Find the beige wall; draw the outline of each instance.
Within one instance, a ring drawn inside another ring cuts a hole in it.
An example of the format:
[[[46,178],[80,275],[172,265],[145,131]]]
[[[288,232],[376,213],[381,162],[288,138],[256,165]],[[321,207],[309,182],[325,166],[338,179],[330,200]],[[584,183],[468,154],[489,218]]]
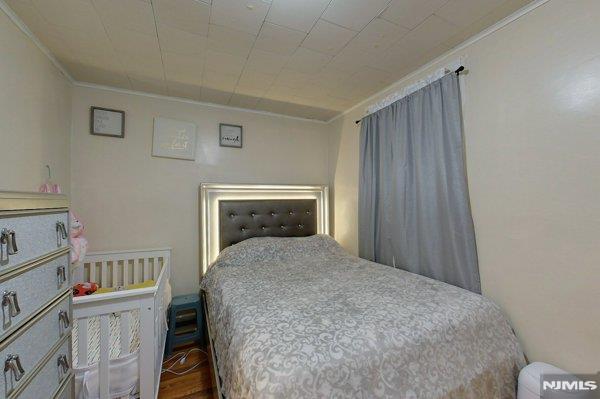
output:
[[[49,163],[53,172],[53,180],[61,185],[64,191],[68,193],[70,180],[69,153],[69,144],[71,117],[70,85],[66,79],[26,35],[0,10],[0,88],[0,168],[0,190],[29,191],[36,191],[47,176],[45,165]]]
[[[468,73],[464,74],[463,100],[469,186],[477,239],[483,292],[497,302],[508,315],[530,359],[550,362],[572,371],[598,372],[600,353],[600,41],[600,2],[595,0],[553,0],[489,36],[448,57],[433,68],[463,56]],[[331,153],[334,158],[330,172],[335,182],[335,236],[348,250],[357,251],[357,233],[358,127],[353,123],[365,108],[360,107],[332,123]],[[403,87],[411,81],[400,81],[394,86]]]
[[[201,182],[316,184],[327,184],[327,125],[318,123],[203,106],[199,105],[93,89],[77,87],[73,91],[72,180],[72,194],[73,208],[86,225],[86,234],[92,250],[101,250],[171,246],[173,250],[173,270],[172,283],[176,294],[194,292],[198,289],[199,274],[198,189]],[[153,122],[155,115],[197,123],[199,139],[196,162],[151,157]],[[89,108],[92,104],[126,111],[126,131],[124,139],[93,136],[89,134]],[[244,149],[221,148],[218,144],[218,126],[220,122],[244,125]]]

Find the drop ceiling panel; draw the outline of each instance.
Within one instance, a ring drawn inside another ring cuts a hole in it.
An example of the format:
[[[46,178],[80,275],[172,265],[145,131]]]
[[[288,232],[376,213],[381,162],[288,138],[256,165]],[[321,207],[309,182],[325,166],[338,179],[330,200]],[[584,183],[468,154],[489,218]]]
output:
[[[96,30],[103,27],[99,17],[90,1],[76,0],[32,0],[32,3],[42,16],[49,24],[71,29],[76,30],[85,30],[89,29]]]
[[[270,73],[275,74],[279,73],[288,62],[291,56],[287,55],[281,55],[256,49],[255,47],[250,54],[247,60],[246,67],[248,69],[252,69],[261,71],[265,73]]]
[[[362,100],[469,37],[525,5],[527,0],[211,0],[5,0],[34,33],[77,80],[100,84],[303,117],[326,119]]]
[[[227,27],[210,24],[209,28],[208,43],[208,48],[217,51],[243,57],[247,57],[253,45],[256,38],[254,35]]]
[[[164,52],[163,50],[163,59],[165,74],[168,82],[174,81],[175,82],[184,83],[201,86],[202,82],[202,76],[205,60],[205,56],[201,55],[192,55]]]
[[[384,51],[407,34],[409,30],[386,20],[380,18],[376,18],[369,23],[351,42],[349,46],[350,51],[357,53],[377,53],[381,51]]]
[[[104,24],[108,24],[125,28],[144,34],[156,34],[156,30],[153,10],[151,4],[138,0],[92,0],[95,9]],[[130,17],[135,14],[135,18]]]
[[[322,18],[326,20],[355,31],[360,31],[374,18],[380,14],[388,4],[389,0],[373,0],[369,1],[361,0],[333,0],[324,13]]]
[[[309,32],[319,17],[328,5],[331,0],[272,0],[271,8],[267,16],[267,21],[271,22],[278,25],[305,32]]]
[[[163,24],[158,24],[158,36],[161,50],[167,52],[193,55],[196,54],[201,55],[206,52],[208,45],[208,39],[206,36],[194,34]]]
[[[248,0],[244,1],[234,0],[213,0],[210,23],[246,32],[253,35],[257,35],[269,9],[268,2],[261,0]]]
[[[303,47],[333,56],[337,54],[356,34],[356,32],[331,23],[324,20],[319,20],[303,42],[301,47]]]
[[[209,17],[211,8],[209,4],[196,0],[153,0],[155,14],[159,22],[194,34],[204,35],[208,34]]]
[[[332,57],[326,54],[321,53],[300,46],[291,57],[286,66],[287,69],[310,74],[318,73],[324,66],[328,64]]]
[[[442,7],[435,14],[460,27],[465,27],[481,18],[503,4],[503,0],[481,0],[474,3],[470,0],[450,0]]]
[[[392,0],[388,8],[382,13],[381,17],[409,29],[414,29],[428,17],[445,4],[449,0]],[[471,3],[477,3],[472,1],[471,1]]]
[[[265,51],[281,55],[292,55],[300,45],[306,36],[306,33],[270,23],[264,23],[262,28],[255,43],[254,48]]]

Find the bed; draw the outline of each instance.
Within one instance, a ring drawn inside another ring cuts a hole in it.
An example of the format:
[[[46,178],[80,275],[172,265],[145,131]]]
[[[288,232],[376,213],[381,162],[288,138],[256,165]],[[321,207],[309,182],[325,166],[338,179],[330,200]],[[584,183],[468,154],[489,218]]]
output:
[[[318,228],[323,212],[315,212],[312,220],[299,223],[283,216],[318,208],[319,198],[305,199],[290,210],[290,197],[284,195],[279,203],[267,202],[258,194],[254,201],[246,197],[242,208],[231,197],[212,204],[212,225],[213,240],[219,241],[219,253],[210,264],[201,282],[208,322],[209,336],[220,397],[230,398],[303,398],[307,397],[390,398],[515,398],[518,372],[525,364],[523,353],[511,328],[499,308],[487,298],[444,283],[352,256]],[[279,237],[265,236],[263,227],[267,227],[272,212],[281,216],[271,228],[279,227]],[[252,224],[257,215],[263,215],[260,221]]]

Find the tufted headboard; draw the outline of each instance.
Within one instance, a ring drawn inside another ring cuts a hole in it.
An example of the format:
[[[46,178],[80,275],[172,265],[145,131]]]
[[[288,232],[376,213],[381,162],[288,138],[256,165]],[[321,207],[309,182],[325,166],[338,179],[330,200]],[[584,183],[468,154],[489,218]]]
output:
[[[316,199],[282,199],[280,200],[225,200],[219,202],[220,250],[252,237],[303,237],[317,234],[316,205]]]
[[[202,276],[222,249],[249,238],[256,237],[302,237],[317,234],[328,234],[328,190],[326,186],[265,185],[228,184],[202,184],[200,189],[201,247]]]

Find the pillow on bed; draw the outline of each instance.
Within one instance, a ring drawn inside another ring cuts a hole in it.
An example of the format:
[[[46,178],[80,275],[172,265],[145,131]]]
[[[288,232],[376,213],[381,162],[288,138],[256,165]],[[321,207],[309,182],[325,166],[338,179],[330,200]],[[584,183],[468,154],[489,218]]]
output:
[[[257,237],[248,239],[224,249],[215,261],[214,265],[225,266],[242,266],[248,264],[265,261],[282,261],[288,259],[297,259],[302,257],[313,256],[326,253],[330,253],[344,254],[345,252],[341,247],[334,239],[327,235],[320,234],[307,237]]]

